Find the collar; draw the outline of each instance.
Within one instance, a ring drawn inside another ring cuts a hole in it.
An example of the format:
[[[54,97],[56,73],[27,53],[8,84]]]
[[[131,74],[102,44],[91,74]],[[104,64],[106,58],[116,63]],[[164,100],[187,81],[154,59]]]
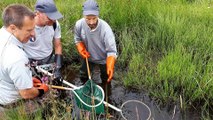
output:
[[[13,44],[17,46],[22,49],[23,49],[23,43],[22,43],[11,33],[7,31],[5,27],[3,27],[3,30],[5,34],[6,38],[8,41],[8,42]]]

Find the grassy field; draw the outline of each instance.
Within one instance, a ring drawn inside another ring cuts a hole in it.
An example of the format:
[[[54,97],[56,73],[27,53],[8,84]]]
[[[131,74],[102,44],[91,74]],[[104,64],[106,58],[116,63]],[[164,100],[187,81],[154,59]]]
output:
[[[210,0],[121,0],[97,0],[100,6],[100,17],[107,21],[111,26],[116,36],[116,40],[119,51],[119,56],[117,61],[115,77],[122,81],[125,86],[146,90],[152,97],[157,99],[160,104],[173,103],[178,104],[184,113],[185,108],[192,107],[201,109],[201,119],[209,119],[213,105],[211,101],[213,98],[213,2]],[[60,22],[62,27],[62,39],[64,56],[74,61],[78,56],[74,43],[72,30],[76,21],[82,17],[82,4],[84,0],[56,0],[57,5],[64,17]],[[7,5],[11,3],[22,3],[33,9],[35,0],[0,0],[0,7],[1,11]]]

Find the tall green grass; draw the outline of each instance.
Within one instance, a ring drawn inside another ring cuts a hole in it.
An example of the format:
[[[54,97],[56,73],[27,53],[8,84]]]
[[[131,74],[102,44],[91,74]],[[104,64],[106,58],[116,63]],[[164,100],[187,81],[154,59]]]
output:
[[[126,6],[118,3],[117,5],[121,11],[128,13],[130,10],[132,14],[137,14],[137,16],[131,15],[133,20],[128,20],[130,24],[125,24],[122,26],[127,29],[121,30],[119,45],[121,46],[121,52],[119,60],[119,65],[127,66],[125,72],[125,76],[123,76],[124,84],[128,86],[133,86],[139,88],[146,88],[154,97],[158,98],[165,103],[172,101],[180,104],[180,96],[182,97],[185,107],[187,107],[199,104],[203,111],[208,108],[212,108],[211,102],[213,93],[212,88],[213,68],[212,63],[213,51],[213,38],[212,34],[213,26],[212,20],[213,14],[211,4],[207,4],[208,1],[177,1],[137,1],[135,6],[141,6],[137,8],[139,14],[130,7],[125,11]],[[115,17],[115,21],[117,21]]]

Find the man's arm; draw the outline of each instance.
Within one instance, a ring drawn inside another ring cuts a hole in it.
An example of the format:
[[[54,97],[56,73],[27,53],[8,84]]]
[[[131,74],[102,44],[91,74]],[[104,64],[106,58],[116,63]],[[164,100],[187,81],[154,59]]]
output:
[[[106,28],[107,28],[106,31],[105,39],[106,39],[105,43],[107,44],[105,44],[107,51],[106,50],[107,54],[107,57],[106,62],[107,68],[108,80],[106,81],[110,82],[112,79],[114,72],[114,66],[116,61],[117,55],[117,50],[116,46],[115,37],[113,32],[110,26],[107,23]]]
[[[54,43],[55,54],[63,55],[62,54],[62,46],[60,38],[55,38]]]
[[[31,99],[37,97],[39,94],[38,88],[37,90],[35,87],[33,87],[29,89],[19,90],[19,92],[20,94],[23,99]]]
[[[62,85],[62,82],[63,78],[62,80],[61,69],[63,60],[62,53],[62,45],[60,39],[61,38],[55,38],[54,42],[55,52],[55,58],[54,62],[55,60],[55,66],[56,64],[54,71],[54,75],[55,81],[54,79],[53,84],[58,85]]]
[[[31,99],[37,97],[37,96],[40,97],[49,90],[49,89],[48,85],[45,84],[41,82],[42,81],[36,78],[37,77],[32,77],[33,87],[28,89],[20,90],[19,91],[20,94],[23,99]]]

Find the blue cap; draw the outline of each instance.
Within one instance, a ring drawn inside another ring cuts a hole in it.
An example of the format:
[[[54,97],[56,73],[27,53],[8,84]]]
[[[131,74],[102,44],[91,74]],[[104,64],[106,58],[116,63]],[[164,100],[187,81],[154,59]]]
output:
[[[55,4],[53,0],[37,0],[35,7],[35,9],[46,14],[47,15],[49,19],[53,20],[57,20],[63,18],[62,14],[58,11]]]
[[[83,7],[83,15],[86,15],[84,16],[89,15],[94,15],[98,16],[99,14],[99,7],[96,1],[92,0],[86,0],[88,1],[84,2]]]

